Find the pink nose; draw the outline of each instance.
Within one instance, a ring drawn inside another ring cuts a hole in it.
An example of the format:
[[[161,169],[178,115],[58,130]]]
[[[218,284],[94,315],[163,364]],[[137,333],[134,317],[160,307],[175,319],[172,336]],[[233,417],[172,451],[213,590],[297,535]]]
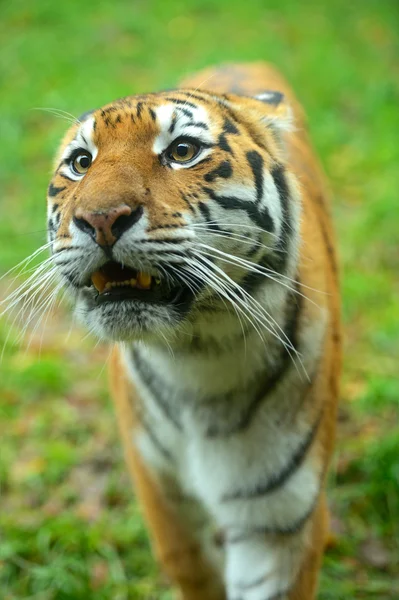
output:
[[[122,235],[126,231],[135,223],[139,220],[143,213],[143,209],[141,205],[134,210],[125,204],[118,207],[96,212],[84,211],[82,208],[78,208],[73,219],[74,224],[82,231],[91,236],[99,246],[112,246]]]

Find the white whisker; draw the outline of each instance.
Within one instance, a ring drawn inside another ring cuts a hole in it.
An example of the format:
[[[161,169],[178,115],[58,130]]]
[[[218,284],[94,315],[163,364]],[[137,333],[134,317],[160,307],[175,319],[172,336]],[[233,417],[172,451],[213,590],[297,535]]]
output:
[[[224,252],[211,246],[201,243],[197,245],[217,254],[217,258],[234,266],[240,266],[240,267],[263,275],[269,279],[285,287],[292,292],[304,298],[318,308],[320,308],[320,306],[307,296],[298,290],[279,280],[279,278],[285,279],[295,284],[299,283],[295,280],[277,272],[242,258]],[[305,285],[301,286],[324,295],[324,292],[323,292]]]
[[[252,307],[249,307],[238,294],[233,291],[235,300],[239,302],[245,308],[250,308],[251,312],[270,334],[277,338],[287,349],[290,348],[293,352],[298,353],[288,338],[286,342],[279,336],[274,326],[270,321],[270,316],[260,304],[248,294],[221,269],[208,260],[203,256],[201,256],[202,261],[205,261],[211,269],[215,270],[224,278],[224,282],[229,288],[230,294],[235,288],[239,295],[243,294]],[[280,328],[281,332],[284,334],[283,330]]]

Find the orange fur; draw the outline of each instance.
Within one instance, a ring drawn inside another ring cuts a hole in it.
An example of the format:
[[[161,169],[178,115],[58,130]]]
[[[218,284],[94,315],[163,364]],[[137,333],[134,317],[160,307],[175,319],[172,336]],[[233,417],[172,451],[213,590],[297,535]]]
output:
[[[299,278],[310,301],[303,304],[300,323],[317,321],[321,305],[329,314],[329,324],[317,368],[303,399],[303,410],[309,422],[313,422],[322,407],[322,417],[311,452],[312,459],[322,461],[324,477],[333,451],[340,366],[340,326],[338,276],[334,241],[326,191],[319,165],[312,151],[305,128],[305,117],[301,107],[283,78],[270,66],[260,63],[247,65],[232,65],[208,69],[183,82],[183,87],[225,94],[234,107],[237,122],[242,121],[242,131],[256,138],[259,130],[259,116],[266,117],[272,125],[275,118],[289,118],[289,105],[293,112],[295,130],[284,135],[284,148],[278,136],[270,135],[267,142],[271,155],[278,160],[286,152],[286,169],[295,175],[300,184],[303,209],[300,232]],[[60,237],[69,238],[68,224],[79,205],[81,211],[104,210],[123,201],[134,207],[144,202],[150,215],[150,226],[155,231],[173,222],[178,223],[187,207],[176,189],[190,190],[190,185],[208,171],[208,165],[191,172],[187,170],[168,175],[161,174],[161,168],[145,147],[145,139],[151,126],[150,117],[144,116],[140,128],[141,136],[136,134],[134,146],[127,146],[126,133],[133,128],[128,109],[123,103],[112,103],[116,110],[108,115],[113,124],[107,135],[112,136],[112,151],[94,163],[92,175],[80,181],[79,196],[75,195],[63,206],[63,218],[59,232]],[[136,412],[141,402],[135,389],[127,375],[126,368],[119,350],[115,347],[111,363],[111,390],[118,418],[127,464],[153,540],[155,552],[163,568],[180,591],[183,600],[226,600],[223,586],[211,564],[164,495],[165,482],[161,483],[139,454],[132,441],[139,426]],[[318,573],[328,530],[328,517],[324,492],[322,492],[310,521],[308,544],[299,576],[289,596],[290,600],[311,600],[315,597]],[[285,100],[277,106],[264,106],[261,113],[257,103],[251,97],[267,90],[283,91]],[[240,136],[230,142],[235,155],[234,168],[247,178],[246,167],[243,163]],[[96,134],[100,140],[106,125],[99,120]],[[76,128],[64,140],[63,147],[72,139]],[[107,166],[116,156],[117,164],[112,169]],[[135,183],[133,193],[131,187],[132,179]],[[55,186],[63,182],[55,179]],[[179,92],[173,92],[174,97],[179,97]]]

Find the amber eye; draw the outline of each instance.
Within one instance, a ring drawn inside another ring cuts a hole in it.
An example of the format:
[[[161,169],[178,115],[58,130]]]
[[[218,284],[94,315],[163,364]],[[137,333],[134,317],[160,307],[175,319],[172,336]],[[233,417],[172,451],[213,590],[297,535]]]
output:
[[[188,162],[194,158],[198,154],[199,150],[199,146],[192,142],[187,140],[176,140],[168,149],[166,154],[169,159],[175,162],[182,163]]]
[[[76,155],[73,159],[71,163],[72,165],[72,169],[78,174],[82,175],[86,173],[90,166],[92,162],[92,157],[90,153],[86,152],[81,152]]]

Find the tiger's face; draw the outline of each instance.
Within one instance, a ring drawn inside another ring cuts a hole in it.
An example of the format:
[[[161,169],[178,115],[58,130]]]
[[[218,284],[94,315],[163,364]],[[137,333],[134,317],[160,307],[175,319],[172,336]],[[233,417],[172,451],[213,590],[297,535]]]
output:
[[[56,162],[56,170],[48,190],[48,232],[53,258],[63,282],[70,292],[80,320],[101,338],[120,341],[162,335],[167,331],[177,331],[182,323],[196,320],[208,310],[237,314],[254,313],[257,290],[267,282],[271,287],[276,278],[287,276],[292,271],[297,241],[298,207],[294,183],[284,167],[283,133],[289,118],[280,94],[270,92],[257,99],[229,95],[219,96],[201,91],[180,91],[125,98],[85,115],[70,129],[62,143]]]

